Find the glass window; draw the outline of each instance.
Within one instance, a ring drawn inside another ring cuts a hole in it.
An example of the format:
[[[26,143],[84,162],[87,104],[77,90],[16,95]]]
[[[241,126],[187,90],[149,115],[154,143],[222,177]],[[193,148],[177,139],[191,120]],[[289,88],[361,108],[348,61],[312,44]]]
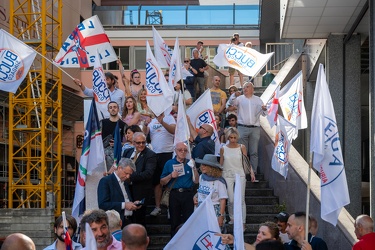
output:
[[[129,47],[114,47],[114,52],[115,50],[116,55],[118,55],[122,63],[125,70],[129,70],[129,60],[130,62],[129,55]],[[118,70],[119,68],[116,61],[114,61],[109,63],[108,63],[106,68],[109,70]]]
[[[134,52],[135,58],[135,62],[134,64],[136,69],[145,69],[146,61],[146,47],[135,47],[135,54]]]

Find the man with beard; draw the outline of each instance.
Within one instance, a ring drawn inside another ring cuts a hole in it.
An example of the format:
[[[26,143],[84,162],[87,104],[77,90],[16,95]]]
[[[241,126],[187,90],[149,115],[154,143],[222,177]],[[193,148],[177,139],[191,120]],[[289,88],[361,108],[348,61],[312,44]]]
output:
[[[80,225],[80,229],[83,230],[86,236],[85,226],[87,222],[89,224],[95,238],[97,247],[97,250],[122,250],[122,246],[121,242],[117,241],[111,234],[109,228],[109,224],[107,215],[104,210],[99,209],[95,209],[90,211],[86,211],[81,220]],[[83,248],[83,250],[87,248]],[[91,249],[86,249],[89,250]]]
[[[65,238],[63,220],[62,216],[59,216],[56,220],[54,224],[54,233],[57,238],[55,242],[49,246],[43,249],[46,250],[66,250]],[[70,215],[66,215],[66,219],[67,223],[68,231],[70,238],[72,238],[77,228],[77,223],[75,219],[75,218]],[[73,241],[72,242],[72,250],[77,250],[82,249],[82,245]]]
[[[119,110],[120,116],[122,113],[122,108],[124,107],[125,101],[125,96],[124,92],[120,89],[116,87],[116,79],[117,77],[110,72],[106,72],[105,74],[107,87],[109,91],[110,99],[111,101],[115,101],[119,106]],[[93,97],[93,89],[88,88],[78,79],[74,79],[75,84],[78,85],[83,92],[86,96]]]

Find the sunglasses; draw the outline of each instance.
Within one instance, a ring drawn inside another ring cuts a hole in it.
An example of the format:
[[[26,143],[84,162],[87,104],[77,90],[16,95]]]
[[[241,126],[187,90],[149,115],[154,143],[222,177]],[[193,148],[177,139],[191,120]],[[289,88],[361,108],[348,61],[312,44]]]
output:
[[[189,60],[184,60],[185,63],[190,62]]]
[[[188,152],[188,150],[186,149],[177,149],[178,152]]]
[[[135,141],[133,142],[137,145],[145,145],[146,143],[146,141]]]
[[[199,129],[202,129],[207,132],[207,130],[202,126],[200,126]]]

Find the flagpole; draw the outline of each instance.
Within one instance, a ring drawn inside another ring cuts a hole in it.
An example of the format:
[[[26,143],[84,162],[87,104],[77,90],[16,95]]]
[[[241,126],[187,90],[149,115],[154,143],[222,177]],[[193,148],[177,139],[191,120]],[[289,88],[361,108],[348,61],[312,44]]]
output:
[[[310,192],[311,186],[310,188],[311,178],[311,173],[313,161],[313,152],[310,152],[310,157],[308,175],[307,189],[306,202],[306,210],[305,227],[305,240],[308,240],[309,226],[309,212],[310,196]]]

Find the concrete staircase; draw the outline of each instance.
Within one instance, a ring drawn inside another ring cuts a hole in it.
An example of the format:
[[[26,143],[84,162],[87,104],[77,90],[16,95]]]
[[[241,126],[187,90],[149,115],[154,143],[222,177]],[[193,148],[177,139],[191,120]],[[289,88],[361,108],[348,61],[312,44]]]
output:
[[[275,216],[278,212],[278,197],[274,196],[273,189],[269,187],[268,181],[265,181],[263,174],[257,174],[256,178],[260,181],[257,183],[252,183],[247,180],[246,189],[246,202],[247,208],[246,229],[244,233],[245,242],[252,243],[254,242],[259,228],[259,224],[266,221],[273,221]],[[169,221],[167,218],[167,210],[162,207],[162,214],[156,217],[148,215],[146,218],[148,234],[150,238],[150,245],[147,249],[163,249],[170,239],[170,226]],[[233,229],[232,225],[227,225],[228,233],[233,233]],[[153,207],[149,206],[147,214],[148,214],[152,211]]]

